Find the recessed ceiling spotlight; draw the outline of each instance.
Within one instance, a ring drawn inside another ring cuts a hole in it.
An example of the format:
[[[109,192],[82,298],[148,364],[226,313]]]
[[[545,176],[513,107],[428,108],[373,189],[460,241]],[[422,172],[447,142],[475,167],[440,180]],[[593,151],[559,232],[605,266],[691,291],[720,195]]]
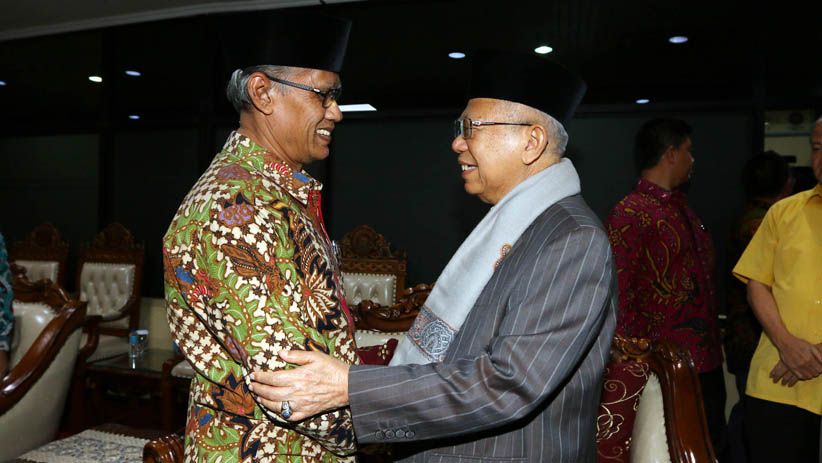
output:
[[[684,36],[673,36],[668,39],[669,43],[676,44],[682,44],[688,42],[688,37]]]
[[[140,118],[140,116],[135,114],[132,114],[127,117],[131,120],[139,120]]]
[[[341,112],[354,112],[371,111],[375,111],[378,109],[367,103],[362,104],[354,104],[340,105],[339,108]]]
[[[141,72],[134,70],[127,70],[126,69],[125,74],[132,77],[139,77],[142,75]]]
[[[0,86],[5,86],[7,85],[6,81],[2,80],[0,80]]]
[[[465,58],[466,54],[462,52],[452,52],[448,53],[448,56],[453,59],[461,59]]]
[[[649,99],[645,98],[640,98],[635,101],[637,105],[638,104],[647,104],[651,101]]]
[[[548,54],[552,52],[553,48],[549,46],[545,45],[542,45],[534,49],[534,52],[540,54]]]
[[[90,76],[88,78],[91,82],[100,83],[103,81],[102,77],[94,75]]]

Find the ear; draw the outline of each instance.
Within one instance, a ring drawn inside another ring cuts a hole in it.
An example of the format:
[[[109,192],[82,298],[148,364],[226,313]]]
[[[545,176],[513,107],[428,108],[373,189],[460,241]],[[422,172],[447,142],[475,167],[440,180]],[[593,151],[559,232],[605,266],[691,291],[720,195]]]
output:
[[[270,91],[271,82],[260,72],[255,72],[249,78],[247,86],[247,90],[252,104],[256,110],[266,115],[270,115],[274,111],[275,100],[270,96]]]
[[[669,145],[663,153],[661,157],[661,161],[663,161],[668,164],[675,164],[677,160],[677,149],[673,145]]]
[[[536,124],[530,127],[528,134],[528,138],[526,146],[521,157],[522,162],[526,165],[531,165],[539,159],[553,141],[549,139],[546,129],[541,125]]]

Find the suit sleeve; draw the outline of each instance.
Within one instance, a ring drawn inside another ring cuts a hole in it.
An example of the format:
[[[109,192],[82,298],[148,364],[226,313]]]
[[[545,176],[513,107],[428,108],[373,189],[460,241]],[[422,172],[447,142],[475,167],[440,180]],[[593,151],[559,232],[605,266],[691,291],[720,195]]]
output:
[[[483,353],[475,358],[464,358],[448,363],[386,367],[356,366],[351,368],[349,376],[349,394],[356,435],[360,443],[401,441],[430,439],[461,435],[498,427],[527,415],[561,388],[595,340],[606,316],[612,277],[611,254],[607,238],[601,230],[591,227],[581,227],[551,242],[544,242],[529,263],[517,269],[518,282],[512,293],[497,336],[492,339]],[[379,431],[388,428],[404,429],[403,435],[396,437]]]

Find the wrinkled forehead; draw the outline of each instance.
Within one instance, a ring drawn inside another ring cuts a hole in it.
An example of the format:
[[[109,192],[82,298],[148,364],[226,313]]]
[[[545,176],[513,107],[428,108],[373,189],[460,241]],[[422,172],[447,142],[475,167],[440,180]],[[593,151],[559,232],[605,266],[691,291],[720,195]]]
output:
[[[305,79],[314,86],[320,88],[327,88],[339,86],[341,85],[341,79],[338,73],[324,70],[305,68],[298,68],[300,71],[299,76]]]
[[[468,117],[474,119],[481,119],[492,115],[496,115],[508,108],[512,102],[506,100],[502,100],[490,98],[471,98],[468,102],[460,117]]]

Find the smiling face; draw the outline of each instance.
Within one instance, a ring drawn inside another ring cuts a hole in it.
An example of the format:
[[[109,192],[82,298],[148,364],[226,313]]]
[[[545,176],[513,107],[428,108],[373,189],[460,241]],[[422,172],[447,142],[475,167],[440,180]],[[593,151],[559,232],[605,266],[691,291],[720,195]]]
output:
[[[522,152],[528,143],[527,132],[529,128],[521,126],[497,126],[474,127],[472,137],[467,140],[461,135],[452,141],[452,150],[457,154],[465,189],[467,193],[477,196],[486,203],[495,204],[517,185],[528,177],[530,167],[522,161]],[[501,108],[506,105],[498,99],[476,98],[469,101],[461,116],[482,121],[510,121],[510,114],[502,114]]]
[[[272,126],[276,128],[276,137],[278,145],[282,148],[282,155],[295,164],[302,165],[318,160],[325,159],[329,154],[329,146],[336,123],[342,121],[342,114],[335,100],[328,108],[323,108],[323,97],[313,92],[286,86],[284,93],[278,96],[279,102],[270,116],[272,120]],[[307,69],[296,74],[294,82],[314,87],[324,92],[341,84],[338,74],[327,71]]]

